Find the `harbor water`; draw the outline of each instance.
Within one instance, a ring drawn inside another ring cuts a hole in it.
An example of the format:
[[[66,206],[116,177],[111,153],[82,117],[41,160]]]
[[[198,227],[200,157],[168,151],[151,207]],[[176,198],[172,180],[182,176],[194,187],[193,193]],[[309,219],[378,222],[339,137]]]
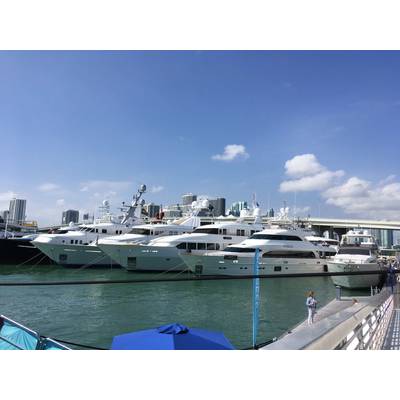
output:
[[[187,326],[222,331],[237,349],[250,347],[252,338],[252,280],[241,280],[169,282],[51,286],[0,286],[0,313],[5,315],[27,326],[43,335],[68,341],[104,348],[109,348],[115,335],[159,326],[167,323],[178,322]],[[260,290],[260,313],[258,343],[279,336],[293,326],[306,318],[305,302],[307,291],[314,290],[320,308],[335,297],[335,288],[329,277],[261,279]],[[128,279],[175,278],[175,274],[150,274],[128,272],[122,269],[68,269],[57,265],[41,266],[4,266],[0,267],[0,282],[95,280]],[[343,291],[343,295],[356,296],[367,292]],[[187,273],[181,273],[178,277],[184,279]]]

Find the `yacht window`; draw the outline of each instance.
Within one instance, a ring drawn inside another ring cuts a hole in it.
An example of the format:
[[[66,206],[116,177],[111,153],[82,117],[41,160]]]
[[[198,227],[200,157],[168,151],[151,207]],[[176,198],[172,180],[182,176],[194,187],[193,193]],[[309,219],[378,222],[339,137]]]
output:
[[[187,246],[187,244],[188,243],[184,242],[179,244],[175,247],[178,249],[182,249],[186,250]]]
[[[263,254],[262,258],[316,258],[315,253],[313,252],[306,252],[286,251],[270,251],[272,252],[267,252]]]
[[[302,241],[301,237],[289,235],[269,234],[256,233],[249,238],[252,239],[271,240],[290,241]]]
[[[188,245],[188,250],[196,250],[196,243],[189,242]]]
[[[207,243],[207,250],[216,250],[216,245],[213,243]]]
[[[149,229],[141,228],[134,228],[132,229],[131,229],[130,233],[134,234],[145,235],[151,235],[151,231]]]
[[[220,246],[217,242],[216,245],[216,250],[220,250]]]
[[[70,243],[73,244],[75,242],[72,240],[70,240]]]
[[[95,232],[98,233],[98,229],[96,227]]]
[[[224,255],[224,259],[227,260],[237,260],[238,257],[235,255]]]
[[[236,231],[236,235],[239,236],[245,236],[245,230],[241,229],[239,229]]]
[[[218,228],[197,228],[192,232],[195,233],[199,233],[214,234],[218,235]]]
[[[236,247],[228,247],[224,249],[225,252],[229,252],[246,253],[254,253],[255,251],[255,249],[254,248]]]
[[[118,229],[115,233],[116,233],[117,236],[119,233]]]
[[[362,255],[370,255],[370,251],[369,249],[361,248],[344,248],[339,250],[337,254],[341,254]]]
[[[106,229],[102,229],[102,233],[107,233],[107,230]]]
[[[81,241],[80,239],[79,244],[82,244],[82,240]]]
[[[226,235],[227,233],[227,229],[219,229],[219,234]]]
[[[75,244],[78,244],[78,240],[75,240]]]

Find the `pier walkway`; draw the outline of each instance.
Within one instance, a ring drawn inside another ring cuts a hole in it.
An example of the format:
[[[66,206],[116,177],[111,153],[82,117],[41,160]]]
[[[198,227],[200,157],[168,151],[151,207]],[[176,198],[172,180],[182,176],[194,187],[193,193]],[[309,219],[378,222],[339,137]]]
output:
[[[312,325],[308,325],[307,319],[288,331],[274,342],[261,348],[261,350],[293,350],[298,349],[319,350],[341,349],[345,350],[380,349],[400,349],[400,287],[398,282],[392,295],[391,287],[384,287],[381,292],[372,296],[341,297],[332,301],[325,306],[318,310]]]

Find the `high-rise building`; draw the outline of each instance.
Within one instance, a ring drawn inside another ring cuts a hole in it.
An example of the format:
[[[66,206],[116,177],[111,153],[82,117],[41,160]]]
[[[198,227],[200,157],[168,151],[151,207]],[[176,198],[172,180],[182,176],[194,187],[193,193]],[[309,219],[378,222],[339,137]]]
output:
[[[79,211],[77,210],[67,210],[62,213],[62,225],[68,225],[70,222],[77,223],[79,222]]]
[[[144,209],[147,213],[147,215],[151,218],[155,218],[160,211],[160,205],[155,205],[154,203],[144,204]]]
[[[185,206],[190,206],[193,202],[197,200],[197,195],[195,195],[191,193],[187,193],[182,196],[182,205]]]
[[[9,218],[9,210],[5,210],[0,212],[0,216],[4,222],[8,220]]]
[[[9,213],[9,221],[16,223],[21,223],[25,221],[26,217],[26,200],[14,198],[10,200]]]
[[[270,208],[267,213],[267,217],[272,218],[274,217],[275,213],[273,208]]]
[[[219,198],[219,197],[215,199],[209,199],[209,205],[212,206],[212,210],[211,211],[214,217],[223,216],[225,215],[226,203],[226,199],[224,198]]]
[[[246,201],[239,201],[233,203],[230,208],[230,214],[236,216],[240,217],[240,212],[245,209],[248,209],[248,206]]]

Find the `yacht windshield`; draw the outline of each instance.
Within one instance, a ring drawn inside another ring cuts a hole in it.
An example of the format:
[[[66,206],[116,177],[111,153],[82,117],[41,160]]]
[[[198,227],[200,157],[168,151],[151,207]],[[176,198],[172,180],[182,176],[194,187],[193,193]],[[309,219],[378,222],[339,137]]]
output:
[[[149,229],[141,228],[134,228],[132,229],[131,229],[130,233],[134,234],[143,235],[150,235],[150,231]]]
[[[338,253],[336,254],[344,254],[349,255],[347,254],[354,255],[370,255],[370,250],[368,249],[357,247],[355,248],[349,248],[339,249]]]
[[[236,247],[228,247],[223,250],[223,251],[228,252],[246,253],[254,253],[255,251],[255,249],[254,248]]]
[[[301,241],[303,240],[299,237],[290,235],[274,234],[268,234],[256,233],[249,238],[251,239],[270,240],[290,241]]]

